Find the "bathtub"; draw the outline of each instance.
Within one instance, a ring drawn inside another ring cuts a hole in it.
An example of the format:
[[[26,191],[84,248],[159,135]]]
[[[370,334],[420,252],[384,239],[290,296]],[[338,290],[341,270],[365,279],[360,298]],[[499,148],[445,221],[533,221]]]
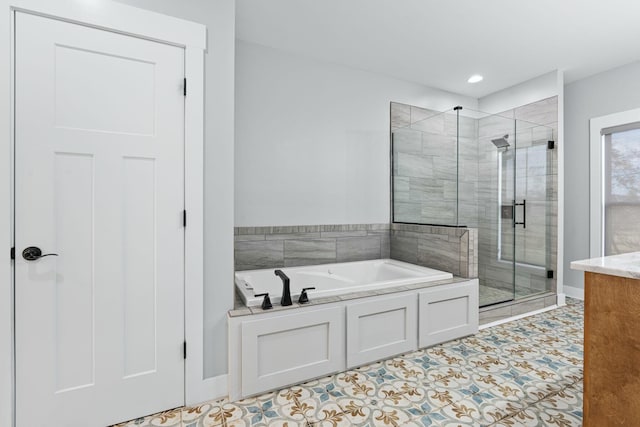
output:
[[[302,289],[308,287],[315,287],[315,290],[308,291],[309,299],[321,298],[357,292],[450,279],[454,276],[450,273],[389,259],[374,260],[287,268],[280,269],[290,278],[290,289],[293,303],[297,301]],[[281,279],[274,274],[275,268],[268,269],[239,271],[235,275],[235,283],[243,301],[248,307],[261,305],[263,298],[254,295],[268,292],[273,304],[279,304],[283,287]]]

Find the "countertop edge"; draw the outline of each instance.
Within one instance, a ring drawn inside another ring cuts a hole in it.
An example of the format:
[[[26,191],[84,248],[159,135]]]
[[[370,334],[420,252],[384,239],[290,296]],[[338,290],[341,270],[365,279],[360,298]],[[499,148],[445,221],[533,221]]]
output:
[[[596,273],[614,276],[623,277],[640,280],[640,252],[632,252],[634,253],[595,258],[570,262],[570,268],[574,270]]]

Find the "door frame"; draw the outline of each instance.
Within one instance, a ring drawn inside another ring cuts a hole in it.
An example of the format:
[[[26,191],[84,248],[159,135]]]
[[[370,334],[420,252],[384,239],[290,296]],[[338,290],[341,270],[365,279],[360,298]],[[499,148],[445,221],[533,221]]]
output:
[[[16,11],[29,13],[185,48],[185,75],[188,81],[188,93],[185,99],[184,135],[185,153],[185,208],[188,213],[188,226],[185,230],[185,326],[185,339],[188,343],[188,357],[185,362],[185,403],[190,404],[225,395],[227,390],[226,376],[205,379],[203,365],[204,311],[203,302],[204,280],[203,276],[204,220],[203,190],[204,182],[204,56],[207,46],[207,28],[203,25],[110,1],[84,0],[1,0],[4,8],[0,16],[0,58],[9,59],[0,62],[0,99],[7,101],[0,103],[0,169],[0,241],[1,253],[14,246],[13,229],[14,108],[14,17]],[[13,263],[7,253],[0,258],[0,425],[15,426],[15,376]]]

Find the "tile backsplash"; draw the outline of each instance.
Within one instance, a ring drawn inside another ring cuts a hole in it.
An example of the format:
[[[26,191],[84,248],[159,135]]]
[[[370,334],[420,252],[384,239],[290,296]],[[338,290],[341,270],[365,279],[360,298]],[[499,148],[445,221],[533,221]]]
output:
[[[260,227],[235,227],[235,267],[237,271],[255,269],[288,267],[389,258],[450,272],[459,277],[477,277],[477,229],[401,224],[347,224],[341,225],[264,226]]]
[[[390,254],[389,230],[390,224],[379,224],[312,225],[290,226],[235,227],[235,270],[241,270],[286,267],[389,258]]]
[[[390,250],[391,258],[427,267],[449,272],[457,276],[468,278],[478,277],[477,229],[471,228],[447,227],[412,224],[395,223],[391,225]]]

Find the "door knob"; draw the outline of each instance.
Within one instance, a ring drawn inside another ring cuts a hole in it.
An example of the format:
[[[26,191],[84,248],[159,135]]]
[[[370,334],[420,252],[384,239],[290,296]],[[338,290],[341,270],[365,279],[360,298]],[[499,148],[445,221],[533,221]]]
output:
[[[22,255],[25,260],[30,261],[34,261],[47,256],[57,256],[59,255],[54,253],[46,254],[42,254],[42,252],[40,248],[32,246],[27,248],[23,250]]]

